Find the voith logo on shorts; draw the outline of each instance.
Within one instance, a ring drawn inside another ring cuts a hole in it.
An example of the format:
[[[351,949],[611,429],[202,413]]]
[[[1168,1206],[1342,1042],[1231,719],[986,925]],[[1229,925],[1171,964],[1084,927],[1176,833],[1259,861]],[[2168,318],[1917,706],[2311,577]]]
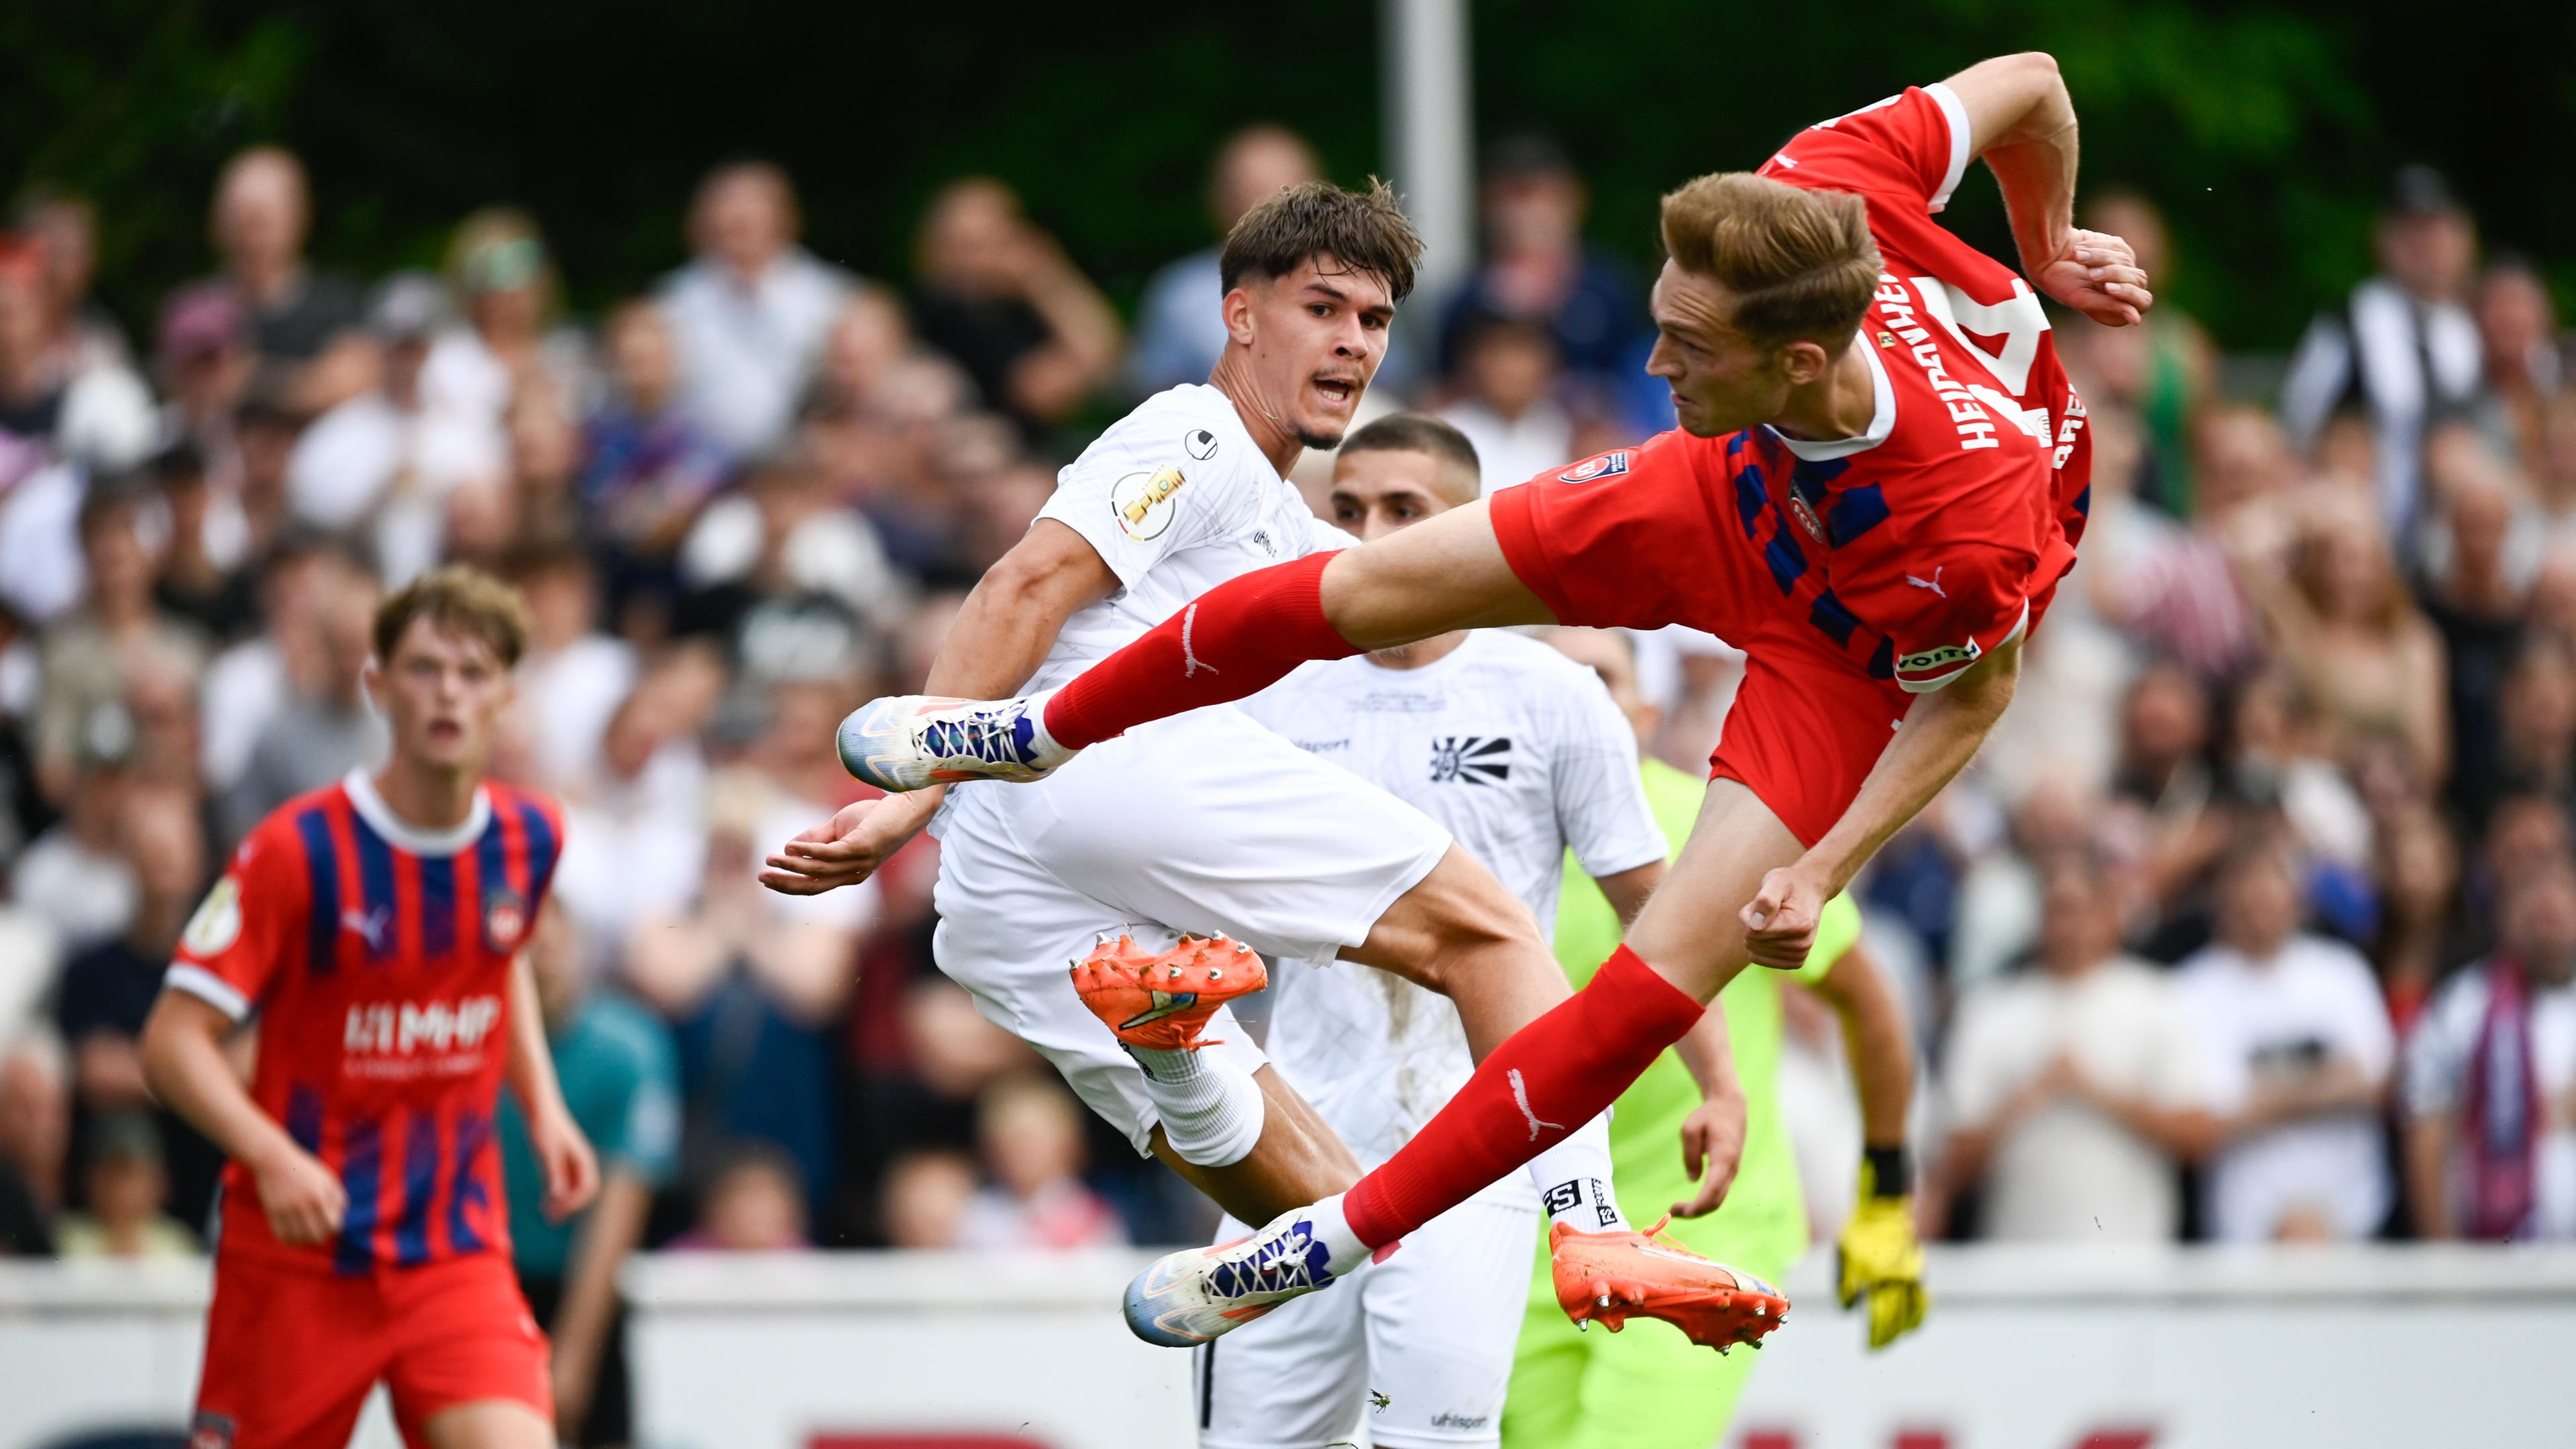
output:
[[[1131,473],[1119,479],[1112,487],[1110,500],[1113,516],[1121,531],[1133,540],[1150,541],[1168,530],[1177,508],[1176,496],[1187,481],[1180,470],[1166,463],[1150,470]]]
[[[344,1050],[351,1055],[393,1056],[478,1050],[502,1016],[500,998],[487,994],[468,997],[456,1002],[387,1002],[354,1004],[349,1007],[344,1032]]]

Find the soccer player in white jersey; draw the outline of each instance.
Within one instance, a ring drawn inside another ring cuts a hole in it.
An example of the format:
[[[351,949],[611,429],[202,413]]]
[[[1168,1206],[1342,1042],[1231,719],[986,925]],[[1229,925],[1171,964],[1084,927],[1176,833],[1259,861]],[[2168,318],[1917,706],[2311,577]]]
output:
[[[1262,981],[1262,957],[1360,961],[1451,998],[1477,1058],[1570,992],[1529,910],[1419,809],[1302,750],[1227,705],[1144,727],[1033,784],[968,783],[857,803],[780,848],[761,877],[772,889],[809,894],[861,879],[926,825],[942,840],[936,959],[989,1016],[1048,1055],[1088,1104],[1238,1217],[1256,1223],[1355,1182],[1360,1168],[1312,1108],[1285,1086],[1222,1006]],[[1281,192],[1238,222],[1221,255],[1226,346],[1207,386],[1180,386],[1147,400],[1070,464],[1029,532],[971,592],[927,683],[935,695],[981,697],[1048,688],[1177,614],[1205,589],[1258,568],[1355,542],[1313,516],[1284,476],[1304,448],[1338,445],[1380,360],[1395,307],[1409,290],[1420,243],[1387,189],[1351,193],[1319,182]],[[1538,1189],[1575,1184],[1552,1216],[1597,1249],[1640,1238],[1617,1213],[1603,1117],[1593,1117],[1529,1164]],[[1136,1322],[1139,1334],[1174,1347],[1201,1341],[1267,1309],[1254,1307]],[[1296,1245],[1265,1255],[1264,1275],[1323,1285],[1334,1276]],[[843,761],[870,778],[866,711],[843,724]],[[1203,950],[1181,934],[1221,932],[1231,943]],[[1732,1276],[1698,1263],[1728,1291]]]
[[[1632,916],[1662,875],[1666,846],[1642,788],[1633,731],[1594,673],[1535,639],[1501,631],[1456,631],[1417,644],[1303,668],[1241,708],[1312,755],[1378,785],[1441,823],[1552,931],[1568,847],[1624,918]],[[1349,1290],[1303,1297],[1199,1350],[1197,1405],[1202,1449],[1310,1449],[1354,1439],[1365,1403],[1370,1441],[1386,1449],[1497,1445],[1540,1206],[1514,1174],[1407,1236],[1402,1251],[1360,1272]],[[1267,1045],[1272,1062],[1369,1167],[1392,1155],[1473,1073],[1473,1061],[1457,1014],[1447,1001],[1388,973],[1342,960],[1280,966]],[[1335,524],[1365,540],[1479,498],[1477,455],[1467,437],[1436,419],[1397,413],[1352,432],[1338,451],[1330,497]],[[1719,1014],[1708,1016],[1712,1032],[1684,1039],[1681,1055],[1715,1096],[1730,1084]],[[1571,1183],[1549,1187],[1562,1200],[1578,1191]],[[1220,1239],[1250,1231],[1229,1221]]]

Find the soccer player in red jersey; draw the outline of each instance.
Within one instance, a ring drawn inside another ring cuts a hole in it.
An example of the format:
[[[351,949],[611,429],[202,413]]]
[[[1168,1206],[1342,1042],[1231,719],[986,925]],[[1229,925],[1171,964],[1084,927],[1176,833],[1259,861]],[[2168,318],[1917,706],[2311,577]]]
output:
[[[227,1152],[224,1214],[191,1449],[345,1446],[369,1388],[384,1380],[406,1443],[438,1449],[543,1449],[553,1443],[547,1347],[514,1283],[492,1115],[505,1077],[522,1102],[546,1175],[550,1211],[574,1212],[596,1188],[597,1163],[559,1093],[522,949],[543,901],[563,836],[552,802],[482,778],[527,632],[518,596],[485,574],[452,567],[428,575],[382,604],[366,685],[393,738],[389,762],[288,802],[251,831],[187,928],[143,1037],[152,1089]],[[246,1089],[226,1055],[226,1039],[257,1015],[256,1065]]]
[[[1748,962],[1793,969],[1805,958],[1821,908],[1971,757],[2013,695],[2022,642],[2072,561],[2088,501],[2089,441],[2032,286],[2104,325],[2134,325],[2153,300],[2125,242],[2073,228],[2076,114],[2051,58],[2003,57],[1798,133],[1756,173],[1705,175],[1666,197],[1651,372],[1670,384],[1681,429],[1568,467],[1362,547],[1282,564],[1228,581],[1057,690],[1011,702],[895,701],[852,717],[898,786],[974,774],[1026,779],[1142,721],[1253,693],[1302,662],[1404,644],[1463,626],[1694,624],[1748,653],[1695,834],[1616,952],[1587,987],[1490,1052],[1468,1087],[1397,1155],[1341,1197],[1284,1217],[1237,1248],[1168,1258],[1130,1288],[1129,1313],[1202,1310],[1211,1318],[1294,1294],[1451,1206],[1610,1102]],[[1626,1305],[1691,1326],[1721,1311],[1723,1285],[1703,1293],[1634,1236],[1589,1248],[1604,1317]],[[1998,178],[2028,281],[1953,237],[1932,220],[1976,158]]]

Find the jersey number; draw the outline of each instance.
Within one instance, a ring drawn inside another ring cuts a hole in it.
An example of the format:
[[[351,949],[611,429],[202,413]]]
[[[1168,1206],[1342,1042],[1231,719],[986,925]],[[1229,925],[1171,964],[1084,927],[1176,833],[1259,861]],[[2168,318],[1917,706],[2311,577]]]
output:
[[[2041,336],[2051,328],[2041,303],[2021,279],[2013,279],[2013,296],[1992,304],[1975,302],[1951,285],[1926,275],[1909,279],[1925,305],[1966,350],[1984,364],[2010,395],[2024,395]],[[1991,352],[1970,337],[1971,332],[1984,336],[2003,336],[2001,353]]]

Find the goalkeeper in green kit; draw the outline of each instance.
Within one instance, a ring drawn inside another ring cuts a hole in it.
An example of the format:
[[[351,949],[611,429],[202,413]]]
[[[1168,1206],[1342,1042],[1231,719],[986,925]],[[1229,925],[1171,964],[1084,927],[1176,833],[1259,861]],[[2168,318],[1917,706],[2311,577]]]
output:
[[[1741,1098],[1707,1100],[1669,1051],[1617,1099],[1610,1132],[1617,1191],[1635,1209],[1674,1208],[1671,1236],[1697,1251],[1776,1282],[1807,1247],[1805,1204],[1775,1093],[1783,1020],[1778,974],[1748,969],[1721,993]],[[1501,1428],[1504,1449],[1704,1449],[1721,1439],[1755,1356],[1737,1353],[1715,1361],[1663,1325],[1632,1325],[1625,1333],[1578,1332],[1558,1304],[1541,1247]],[[1865,1304],[1874,1349],[1919,1326],[1928,1303],[1912,1221],[1904,1129],[1914,1071],[1903,1013],[1884,977],[1858,948],[1859,912],[1839,897],[1822,914],[1807,965],[1792,977],[1831,1003],[1842,1020],[1862,1110],[1865,1148],[1859,1204],[1838,1241],[1839,1292],[1847,1306]],[[1620,922],[1589,877],[1569,863],[1556,932],[1557,953],[1577,985],[1617,944]],[[1639,697],[1632,642],[1614,630],[1556,629],[1550,642],[1599,673],[1642,737],[1652,732],[1653,707]],[[1650,757],[1643,764],[1649,805],[1677,852],[1705,795],[1702,781]],[[1742,1154],[1730,1186],[1723,1169],[1738,1141]]]

